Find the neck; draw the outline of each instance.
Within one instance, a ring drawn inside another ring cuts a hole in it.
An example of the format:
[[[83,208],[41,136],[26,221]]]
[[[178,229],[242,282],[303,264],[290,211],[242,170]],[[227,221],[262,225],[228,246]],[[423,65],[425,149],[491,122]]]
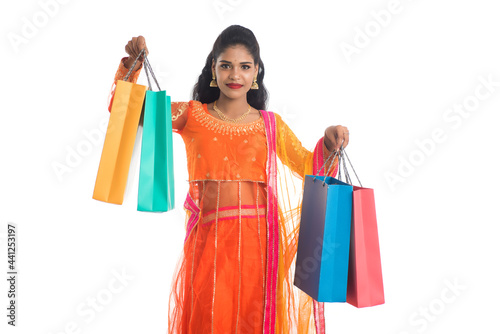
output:
[[[217,106],[227,117],[232,118],[236,118],[240,116],[248,110],[248,104],[247,100],[245,96],[239,99],[231,99],[221,93],[217,102]]]

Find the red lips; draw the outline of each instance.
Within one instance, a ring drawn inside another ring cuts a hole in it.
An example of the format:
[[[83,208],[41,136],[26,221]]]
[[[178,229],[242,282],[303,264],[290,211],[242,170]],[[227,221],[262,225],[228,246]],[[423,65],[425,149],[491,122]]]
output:
[[[230,83],[226,85],[228,86],[228,87],[232,89],[238,89],[242,87],[243,87],[243,85],[234,83]]]

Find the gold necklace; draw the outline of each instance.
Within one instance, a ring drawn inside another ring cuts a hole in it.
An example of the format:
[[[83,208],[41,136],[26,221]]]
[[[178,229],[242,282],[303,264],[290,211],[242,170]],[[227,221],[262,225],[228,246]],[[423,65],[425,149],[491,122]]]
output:
[[[214,101],[213,108],[217,113],[220,118],[225,121],[230,122],[236,123],[239,121],[243,120],[251,111],[251,107],[252,106],[248,105],[248,110],[243,114],[237,118],[233,119],[228,117],[224,115],[220,109],[216,106],[216,101]]]

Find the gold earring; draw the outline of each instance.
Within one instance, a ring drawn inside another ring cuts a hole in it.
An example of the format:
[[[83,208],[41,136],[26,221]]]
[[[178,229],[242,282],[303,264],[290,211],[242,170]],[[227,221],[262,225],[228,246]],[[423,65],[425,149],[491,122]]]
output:
[[[259,87],[257,81],[257,76],[255,77],[250,89],[255,89],[255,90],[259,89]]]
[[[212,73],[212,81],[211,81],[209,86],[212,87],[218,87],[215,76],[215,72],[213,70]]]

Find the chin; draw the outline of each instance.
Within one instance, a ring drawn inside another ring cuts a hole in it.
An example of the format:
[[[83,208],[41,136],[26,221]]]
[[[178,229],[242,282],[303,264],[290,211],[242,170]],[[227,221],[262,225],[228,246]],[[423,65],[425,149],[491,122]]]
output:
[[[242,91],[244,90],[239,91],[235,91],[231,90],[227,91],[228,90],[224,90],[222,91],[221,91],[225,96],[231,99],[236,99],[240,98],[244,96],[245,98],[247,95],[247,91]]]

